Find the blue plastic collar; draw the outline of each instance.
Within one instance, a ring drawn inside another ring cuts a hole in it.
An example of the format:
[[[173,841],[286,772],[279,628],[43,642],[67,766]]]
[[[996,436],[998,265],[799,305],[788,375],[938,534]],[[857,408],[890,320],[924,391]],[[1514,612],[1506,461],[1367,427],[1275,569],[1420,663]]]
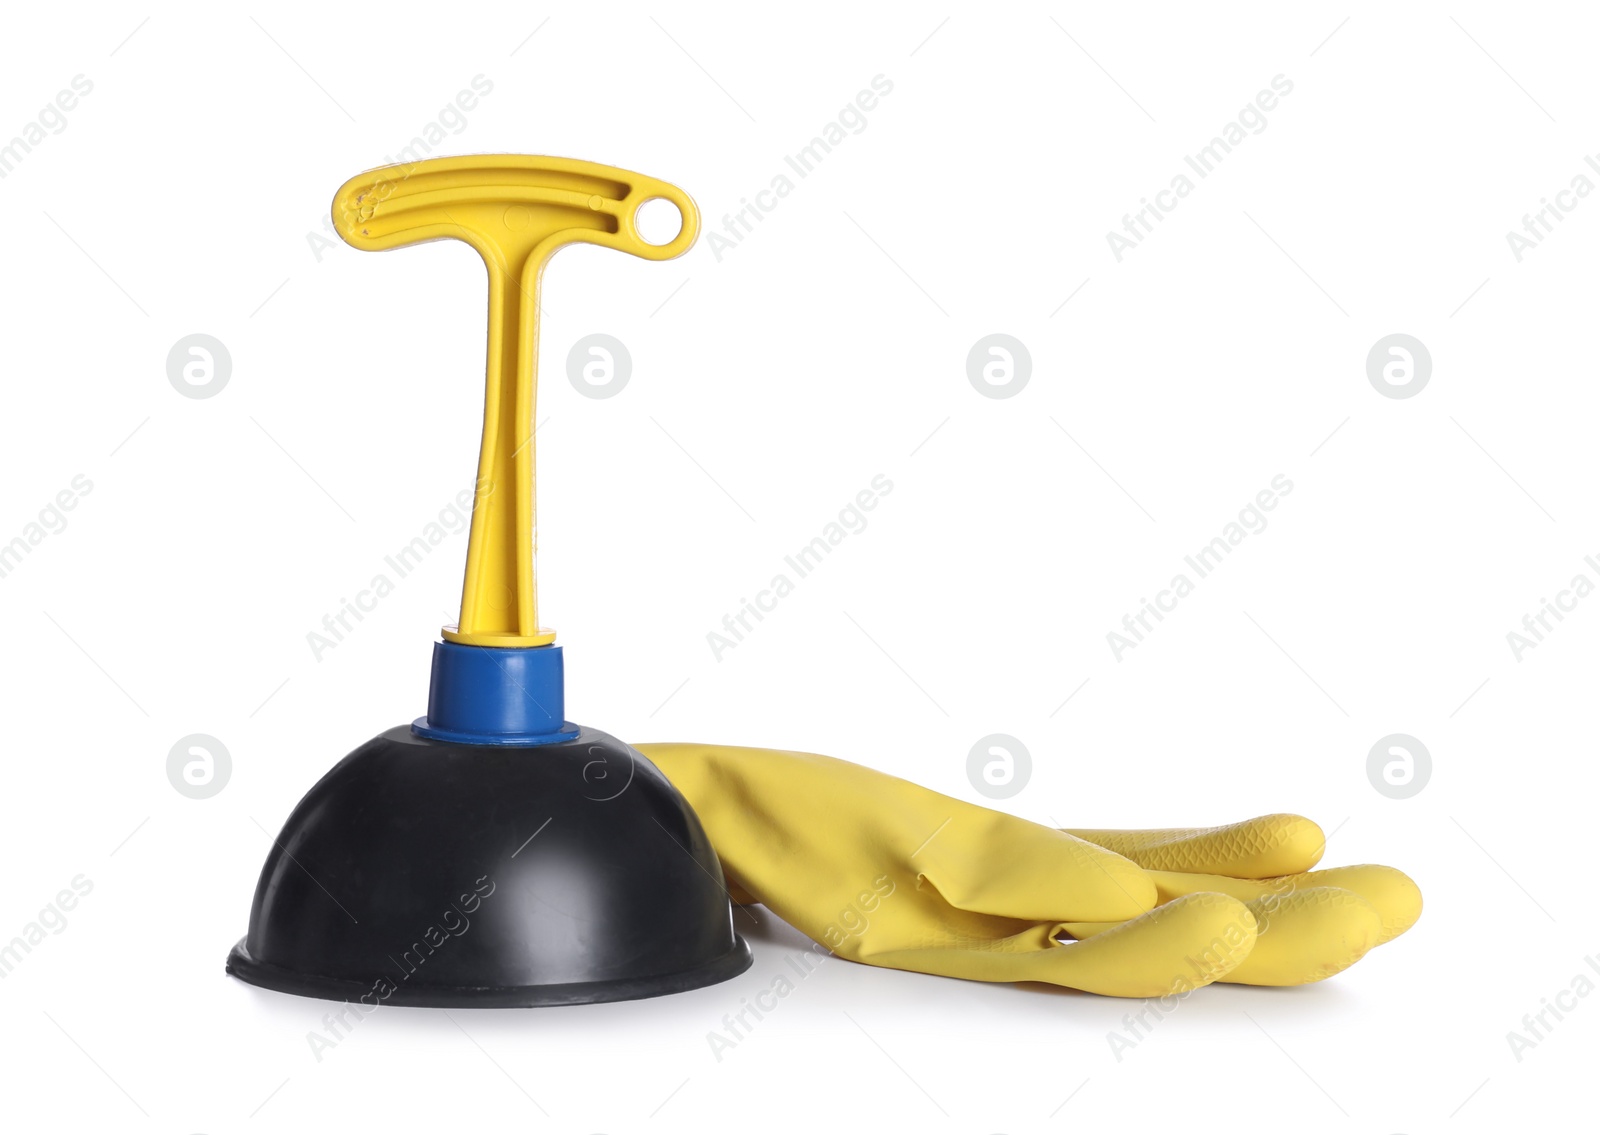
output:
[[[527,648],[495,648],[436,642],[434,646],[427,715],[413,722],[412,732],[425,738],[474,745],[537,746],[576,738],[579,727],[564,720],[564,667],[561,647],[552,645]]]

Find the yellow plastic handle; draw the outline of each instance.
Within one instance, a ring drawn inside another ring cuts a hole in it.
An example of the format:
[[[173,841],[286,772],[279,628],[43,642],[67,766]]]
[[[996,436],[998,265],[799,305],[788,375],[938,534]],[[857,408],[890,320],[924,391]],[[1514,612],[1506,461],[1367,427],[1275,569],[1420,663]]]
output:
[[[333,204],[333,221],[344,241],[361,250],[375,251],[447,238],[463,240],[478,251],[488,270],[489,317],[484,425],[459,624],[442,630],[448,641],[481,646],[526,647],[550,644],[556,635],[538,624],[535,577],[534,428],[540,279],[546,261],[559,248],[574,241],[598,244],[652,260],[667,260],[686,252],[698,235],[699,215],[693,200],[678,187],[629,171],[580,160],[518,155],[481,155],[435,159],[377,168],[352,178],[338,191]],[[648,244],[637,232],[638,207],[658,197],[671,202],[682,216],[678,236],[664,244]]]

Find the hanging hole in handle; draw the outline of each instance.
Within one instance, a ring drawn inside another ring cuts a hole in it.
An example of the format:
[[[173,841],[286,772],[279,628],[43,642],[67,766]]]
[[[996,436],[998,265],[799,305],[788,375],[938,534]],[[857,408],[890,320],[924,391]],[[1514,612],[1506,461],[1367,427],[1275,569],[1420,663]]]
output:
[[[641,240],[653,246],[664,246],[676,239],[683,229],[683,216],[676,204],[665,198],[657,197],[646,200],[639,205],[634,214],[634,227]]]

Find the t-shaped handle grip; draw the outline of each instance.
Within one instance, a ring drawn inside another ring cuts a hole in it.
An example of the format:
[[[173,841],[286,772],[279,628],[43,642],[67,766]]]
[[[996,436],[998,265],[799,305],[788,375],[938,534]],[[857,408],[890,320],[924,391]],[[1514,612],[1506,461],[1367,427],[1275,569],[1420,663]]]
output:
[[[477,250],[487,267],[489,307],[485,408],[477,487],[458,626],[442,629],[446,641],[476,646],[529,647],[552,643],[555,633],[538,625],[535,577],[534,427],[540,278],[547,259],[561,246],[580,241],[606,246],[654,261],[683,254],[696,240],[700,217],[692,199],[676,186],[626,170],[574,159],[513,155],[475,155],[386,166],[355,176],[339,189],[333,203],[333,220],[341,238],[358,249],[376,251],[445,238],[461,239]],[[673,203],[683,219],[677,236],[662,245],[642,240],[636,222],[640,205],[659,197]]]

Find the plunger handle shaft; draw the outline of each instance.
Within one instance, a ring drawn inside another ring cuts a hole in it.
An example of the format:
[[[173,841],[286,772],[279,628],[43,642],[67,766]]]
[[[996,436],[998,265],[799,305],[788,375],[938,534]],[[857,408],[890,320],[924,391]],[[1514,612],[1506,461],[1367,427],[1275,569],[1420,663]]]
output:
[[[691,197],[673,185],[626,170],[578,160],[514,155],[476,155],[381,167],[349,179],[333,200],[333,220],[343,240],[361,250],[376,251],[445,238],[463,240],[477,250],[487,267],[489,309],[484,424],[459,623],[442,631],[447,641],[476,646],[531,647],[552,643],[555,633],[539,626],[535,577],[534,433],[540,278],[546,262],[557,249],[574,241],[598,244],[652,260],[666,260],[684,253],[696,239],[700,217]],[[649,244],[639,235],[636,220],[640,205],[660,197],[673,203],[683,219],[678,235],[664,244]]]

